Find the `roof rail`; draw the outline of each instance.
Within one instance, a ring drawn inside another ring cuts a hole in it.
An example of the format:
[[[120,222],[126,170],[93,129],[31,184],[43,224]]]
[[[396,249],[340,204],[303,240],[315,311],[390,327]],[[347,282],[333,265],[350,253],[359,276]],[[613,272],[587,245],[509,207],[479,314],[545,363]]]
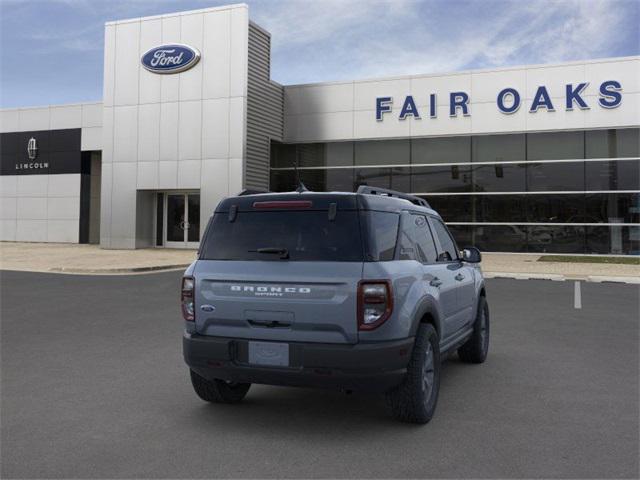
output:
[[[271,193],[270,191],[266,190],[248,189],[246,189],[242,191],[236,196],[244,196],[249,195],[260,194]]]
[[[422,198],[393,190],[364,185],[358,187],[356,194],[365,194],[378,195],[392,197],[407,200],[416,205],[422,206],[427,208],[431,208],[428,202]]]

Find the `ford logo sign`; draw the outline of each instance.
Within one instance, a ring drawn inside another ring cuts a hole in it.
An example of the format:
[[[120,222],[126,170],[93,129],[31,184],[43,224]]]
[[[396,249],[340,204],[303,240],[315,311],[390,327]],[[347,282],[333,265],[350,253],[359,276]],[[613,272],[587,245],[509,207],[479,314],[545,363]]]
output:
[[[187,45],[179,44],[169,44],[155,47],[143,54],[141,58],[141,62],[145,69],[154,73],[163,74],[178,73],[189,69],[199,62],[200,56],[200,52],[196,49]]]

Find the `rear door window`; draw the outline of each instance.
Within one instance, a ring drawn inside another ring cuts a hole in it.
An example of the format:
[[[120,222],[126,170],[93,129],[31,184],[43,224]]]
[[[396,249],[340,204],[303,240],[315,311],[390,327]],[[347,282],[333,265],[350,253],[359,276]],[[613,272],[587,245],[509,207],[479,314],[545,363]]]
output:
[[[239,212],[233,222],[229,220],[229,214],[222,212],[216,213],[203,241],[200,260],[238,260],[311,261],[363,261],[363,250],[358,215],[358,211],[338,211],[335,219],[329,220],[327,211],[310,211],[279,211]]]
[[[432,218],[433,232],[437,237],[441,247],[438,252],[438,261],[453,261],[458,259],[458,250],[456,244],[445,225],[439,219]]]
[[[416,260],[422,263],[432,263],[436,261],[437,254],[435,245],[428,223],[427,219],[424,215],[414,214],[407,214],[400,236],[400,245],[399,260]]]

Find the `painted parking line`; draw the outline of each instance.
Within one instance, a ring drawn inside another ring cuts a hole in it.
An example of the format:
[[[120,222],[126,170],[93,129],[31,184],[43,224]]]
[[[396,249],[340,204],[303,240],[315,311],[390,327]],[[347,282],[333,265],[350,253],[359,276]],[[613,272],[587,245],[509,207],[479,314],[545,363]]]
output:
[[[574,308],[577,309],[581,309],[582,307],[581,292],[581,282],[579,281],[575,281],[574,286]]]

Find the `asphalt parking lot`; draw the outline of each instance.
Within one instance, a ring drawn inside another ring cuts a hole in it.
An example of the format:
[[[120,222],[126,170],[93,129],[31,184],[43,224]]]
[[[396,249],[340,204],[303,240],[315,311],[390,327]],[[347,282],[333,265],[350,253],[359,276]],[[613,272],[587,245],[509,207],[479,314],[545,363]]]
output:
[[[199,400],[192,391],[181,353],[181,321],[178,304],[179,272],[129,276],[91,276],[1,272],[1,478],[89,478],[318,477],[466,477],[637,478],[639,474],[639,319],[640,291],[637,285],[581,283],[581,309],[576,309],[574,282],[493,279],[487,281],[492,317],[492,342],[488,362],[479,366],[462,365],[454,356],[445,363],[438,409],[431,423],[422,427],[395,422],[389,414],[381,397],[316,390],[254,386],[243,404],[235,406],[208,405]]]

